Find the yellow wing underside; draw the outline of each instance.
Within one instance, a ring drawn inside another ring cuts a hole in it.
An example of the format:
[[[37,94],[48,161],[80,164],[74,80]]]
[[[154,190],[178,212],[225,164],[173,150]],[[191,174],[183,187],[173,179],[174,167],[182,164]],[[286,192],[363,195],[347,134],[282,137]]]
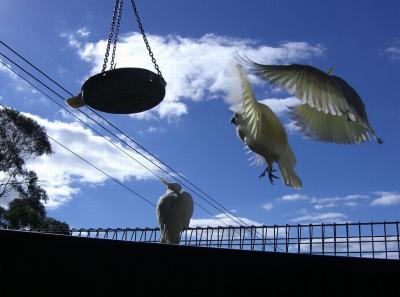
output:
[[[240,75],[242,87],[242,106],[241,113],[247,125],[247,127],[253,137],[256,138],[260,135],[267,135],[273,141],[284,144],[287,142],[287,137],[284,128],[279,119],[271,109],[267,106],[258,102],[256,100],[249,81],[240,66],[238,68]]]

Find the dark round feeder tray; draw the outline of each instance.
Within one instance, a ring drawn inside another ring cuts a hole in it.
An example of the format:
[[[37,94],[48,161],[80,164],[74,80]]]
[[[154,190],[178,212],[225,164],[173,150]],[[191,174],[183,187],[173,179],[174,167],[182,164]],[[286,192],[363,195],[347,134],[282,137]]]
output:
[[[109,113],[122,114],[126,114],[142,112],[151,109],[160,103],[163,99],[165,95],[165,89],[166,83],[162,77],[148,70],[140,68],[118,68],[100,73],[89,78],[82,86],[82,94],[84,102],[89,106],[97,110]]]

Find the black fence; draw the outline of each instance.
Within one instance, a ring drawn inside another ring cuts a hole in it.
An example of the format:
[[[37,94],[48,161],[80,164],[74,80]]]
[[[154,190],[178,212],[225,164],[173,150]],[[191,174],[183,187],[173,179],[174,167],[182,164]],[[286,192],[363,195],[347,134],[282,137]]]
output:
[[[188,228],[181,234],[181,245],[212,247],[233,249],[312,254],[393,259],[400,259],[400,221],[384,222],[325,224],[256,226],[204,227]],[[72,229],[69,235],[84,237],[98,238],[142,242],[159,242],[160,228],[118,228],[96,229],[90,228],[88,229]]]

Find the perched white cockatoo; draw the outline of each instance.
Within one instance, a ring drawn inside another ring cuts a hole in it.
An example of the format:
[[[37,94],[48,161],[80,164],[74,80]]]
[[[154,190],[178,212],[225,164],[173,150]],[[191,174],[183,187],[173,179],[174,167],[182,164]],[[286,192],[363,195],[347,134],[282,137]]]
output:
[[[167,186],[167,190],[165,194],[159,198],[156,208],[157,218],[161,233],[160,238],[160,243],[179,244],[182,231],[188,227],[194,210],[193,200],[190,194],[181,190],[180,184],[176,183],[169,183],[162,179],[160,180]]]
[[[333,142],[343,144],[357,144],[369,140],[371,135],[379,144],[383,143],[369,124],[364,104],[355,90],[340,77],[332,75],[332,67],[328,72],[324,72],[312,66],[296,64],[288,65],[263,65],[246,59],[246,62],[255,73],[269,82],[275,84],[294,95],[304,103],[293,107],[290,112],[296,124],[305,135],[312,139],[328,142]]]
[[[261,177],[267,173],[272,184],[274,178],[278,178],[273,173],[273,163],[277,162],[284,182],[288,186],[298,189],[302,188],[302,182],[294,170],[296,163],[296,158],[291,148],[288,143],[286,132],[284,127],[278,118],[274,113],[267,105],[260,103],[256,100],[249,81],[241,66],[237,65],[238,70],[241,83],[241,102],[240,110],[234,113],[231,121],[236,127],[237,135],[260,160],[265,162],[267,166],[260,176]]]

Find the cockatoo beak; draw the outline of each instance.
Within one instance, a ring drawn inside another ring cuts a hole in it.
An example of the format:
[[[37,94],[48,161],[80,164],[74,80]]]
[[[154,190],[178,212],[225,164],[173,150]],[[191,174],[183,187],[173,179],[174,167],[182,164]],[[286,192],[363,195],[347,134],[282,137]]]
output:
[[[236,125],[236,118],[234,115],[231,120],[231,124],[232,124]]]
[[[169,185],[169,184],[162,176],[160,179],[161,183],[162,183],[168,187]]]
[[[328,72],[328,75],[332,75],[333,73],[334,67],[332,67],[328,70],[327,74]]]

